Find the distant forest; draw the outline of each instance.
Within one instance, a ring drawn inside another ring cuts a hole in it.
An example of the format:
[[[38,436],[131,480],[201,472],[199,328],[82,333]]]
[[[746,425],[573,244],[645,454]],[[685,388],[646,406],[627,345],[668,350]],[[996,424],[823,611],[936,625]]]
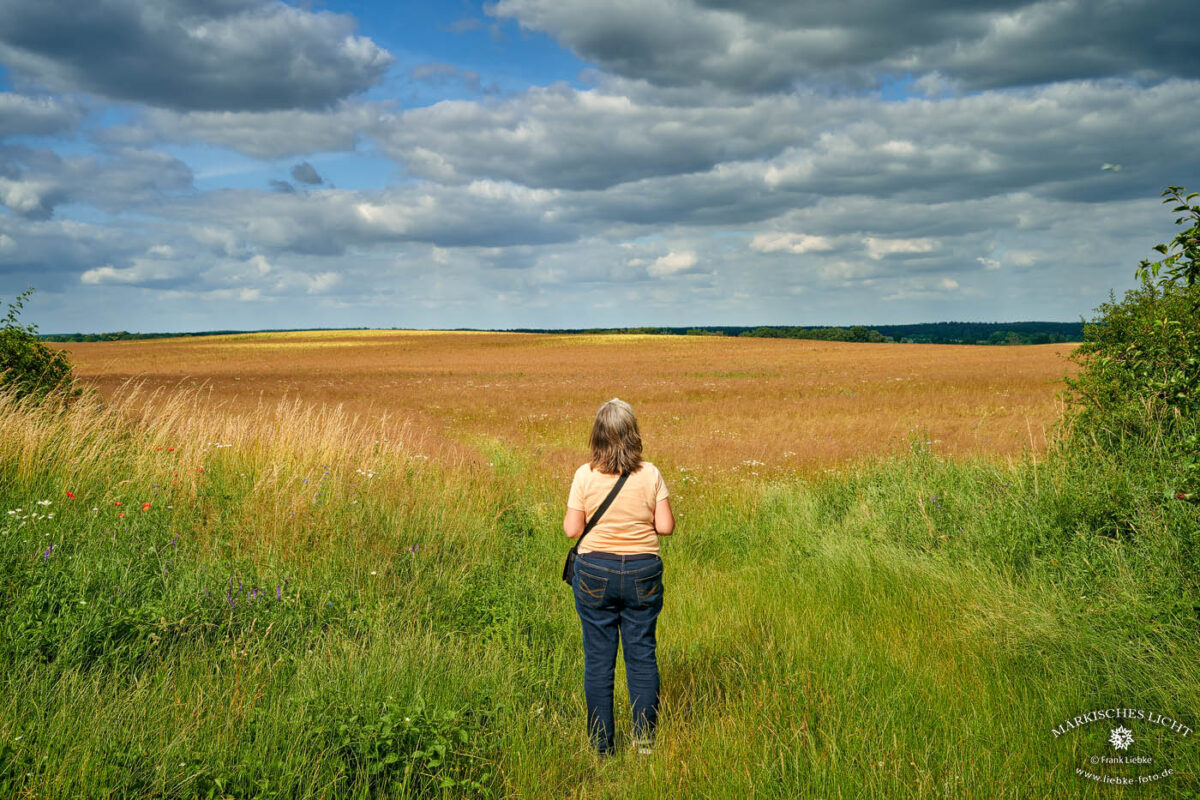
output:
[[[1018,345],[1074,342],[1083,341],[1083,322],[945,322],[897,325],[823,327],[771,326],[633,327],[629,328],[545,329],[525,328],[507,329],[503,332],[566,334],[589,333],[729,336],[859,342],[885,342],[986,345]],[[302,332],[306,330],[365,330],[365,328],[347,329],[322,329],[272,329],[260,331],[223,330],[181,333],[133,333],[125,331],[90,334],[77,333],[40,335],[42,340],[55,342],[85,342],[223,335],[266,332]],[[461,328],[456,330],[482,330]]]
[[[79,333],[39,334],[38,338],[44,341],[57,342],[100,342],[168,338],[213,336],[226,335],[239,335],[255,333],[309,332],[339,330],[369,330],[361,326],[360,328],[316,328],[294,329],[265,329],[249,331],[243,330],[221,330],[186,332],[162,332],[140,333],[123,331],[100,333]]]
[[[1083,341],[1083,323],[1026,321],[1022,322],[946,322],[894,325],[820,327],[782,326],[727,326],[560,329],[511,329],[511,332],[546,333],[621,333],[675,335],[703,335],[806,339],[831,341],[990,345],[1044,344]]]

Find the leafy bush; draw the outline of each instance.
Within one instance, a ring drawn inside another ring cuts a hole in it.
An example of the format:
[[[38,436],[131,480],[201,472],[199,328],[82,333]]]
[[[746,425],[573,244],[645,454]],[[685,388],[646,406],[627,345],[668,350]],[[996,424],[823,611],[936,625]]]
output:
[[[30,287],[9,304],[7,313],[0,323],[0,388],[10,388],[19,397],[31,396],[40,401],[55,390],[63,390],[68,397],[79,395],[81,390],[73,386],[72,367],[64,352],[52,349],[38,339],[35,325],[23,325],[18,322],[18,315],[33,291]]]
[[[390,695],[380,702],[356,702],[324,710],[312,724],[330,739],[331,750],[345,762],[346,774],[367,782],[373,795],[388,788],[405,789],[419,797],[435,797],[450,791],[456,796],[490,796],[493,774],[489,760],[478,753],[487,721],[487,715],[426,707],[419,694],[410,706],[403,706]]]
[[[1163,438],[1179,461],[1179,493],[1192,497],[1199,477],[1197,426],[1200,415],[1200,280],[1200,249],[1200,205],[1188,204],[1198,193],[1183,196],[1184,188],[1173,185],[1163,193],[1166,203],[1175,203],[1176,224],[1192,224],[1170,242],[1154,247],[1166,257],[1158,262],[1143,261],[1136,271],[1142,285],[1127,292],[1119,303],[1110,293],[1110,301],[1098,307],[1099,318],[1084,327],[1085,341],[1072,357],[1082,368],[1077,377],[1067,380],[1072,402],[1071,420],[1074,432],[1107,449],[1118,449],[1140,440]]]

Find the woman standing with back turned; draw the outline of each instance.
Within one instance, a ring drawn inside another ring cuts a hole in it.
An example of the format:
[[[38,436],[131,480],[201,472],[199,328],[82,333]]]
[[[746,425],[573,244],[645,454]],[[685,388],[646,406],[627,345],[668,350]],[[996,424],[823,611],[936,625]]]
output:
[[[614,671],[619,637],[624,651],[628,691],[633,714],[633,739],[639,754],[650,754],[657,721],[659,693],[655,627],[663,601],[662,564],[657,536],[673,533],[674,521],[665,484],[656,466],[641,459],[643,442],[630,404],[615,398],[603,404],[596,415],[590,439],[591,460],[575,471],[563,526],[567,537],[577,538],[624,474],[628,476],[596,525],[579,544],[572,584],[576,609],[581,622],[585,661],[584,685],[587,705],[587,732],[593,747],[602,755],[611,755],[615,747],[613,712]]]

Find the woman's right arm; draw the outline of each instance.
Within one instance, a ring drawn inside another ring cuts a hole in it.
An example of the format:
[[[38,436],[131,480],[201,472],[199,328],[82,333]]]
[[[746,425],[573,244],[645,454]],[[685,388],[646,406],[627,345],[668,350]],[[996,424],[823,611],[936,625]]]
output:
[[[672,534],[674,529],[675,524],[673,514],[670,505],[669,498],[665,498],[657,502],[654,512],[654,526],[655,530],[658,535],[667,536]]]

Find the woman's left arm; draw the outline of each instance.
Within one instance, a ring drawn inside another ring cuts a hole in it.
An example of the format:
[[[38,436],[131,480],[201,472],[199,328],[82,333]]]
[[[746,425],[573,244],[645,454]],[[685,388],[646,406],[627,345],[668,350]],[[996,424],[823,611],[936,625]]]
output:
[[[563,528],[567,537],[573,539],[579,537],[582,533],[585,527],[586,523],[585,513],[581,510],[568,508],[563,523]]]

